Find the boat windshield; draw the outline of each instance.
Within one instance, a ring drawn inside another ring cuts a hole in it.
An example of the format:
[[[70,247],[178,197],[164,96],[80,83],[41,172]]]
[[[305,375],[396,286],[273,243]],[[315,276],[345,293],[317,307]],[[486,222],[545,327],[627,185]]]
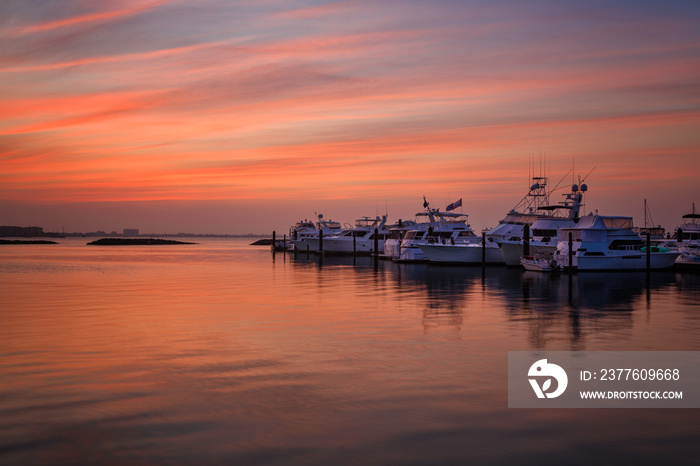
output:
[[[607,228],[629,229],[633,229],[633,222],[631,217],[601,217],[604,223]]]

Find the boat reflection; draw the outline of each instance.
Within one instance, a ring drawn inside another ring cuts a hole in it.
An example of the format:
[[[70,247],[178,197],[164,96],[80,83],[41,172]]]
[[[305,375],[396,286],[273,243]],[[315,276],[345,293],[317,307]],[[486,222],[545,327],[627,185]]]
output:
[[[441,332],[456,338],[462,338],[472,325],[464,323],[468,315],[474,315],[473,326],[505,319],[520,332],[525,332],[528,347],[542,349],[584,350],[600,340],[599,336],[605,334],[607,338],[628,338],[637,319],[648,320],[654,297],[675,296],[685,301],[698,302],[700,277],[670,271],[582,273],[571,275],[545,274],[504,267],[459,267],[428,264],[398,263],[366,257],[320,257],[316,255],[297,254],[291,261],[296,267],[351,270],[354,277],[372,276],[373,284],[386,292],[387,302],[396,309],[417,308],[422,313],[421,320],[425,333]],[[330,284],[347,277],[338,275],[327,279]],[[655,310],[662,313],[660,303]],[[371,282],[360,280],[365,285]]]

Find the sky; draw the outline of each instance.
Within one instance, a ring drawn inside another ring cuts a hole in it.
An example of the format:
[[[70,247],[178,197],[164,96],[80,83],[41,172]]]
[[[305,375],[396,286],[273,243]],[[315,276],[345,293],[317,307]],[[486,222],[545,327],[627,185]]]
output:
[[[531,174],[549,176],[552,204],[561,200],[572,182],[587,177],[586,212],[632,216],[642,225],[646,198],[655,224],[675,229],[700,195],[700,3],[675,1],[487,1],[121,0],[0,0],[0,225],[41,226],[47,231],[107,231],[137,228],[143,233],[250,233],[285,232],[293,222],[319,214],[347,224],[362,216],[388,215],[391,222],[421,212],[424,194],[435,208],[460,199],[475,231],[494,226],[527,192]]]

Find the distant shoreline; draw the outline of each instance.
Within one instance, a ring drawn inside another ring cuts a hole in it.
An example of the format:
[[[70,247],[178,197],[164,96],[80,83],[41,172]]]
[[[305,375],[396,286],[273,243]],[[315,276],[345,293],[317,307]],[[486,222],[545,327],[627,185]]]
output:
[[[54,241],[44,240],[12,240],[0,239],[0,244],[58,244],[58,243]]]
[[[104,238],[87,243],[87,245],[110,246],[135,245],[185,245],[198,244],[191,242],[186,242],[156,238]]]

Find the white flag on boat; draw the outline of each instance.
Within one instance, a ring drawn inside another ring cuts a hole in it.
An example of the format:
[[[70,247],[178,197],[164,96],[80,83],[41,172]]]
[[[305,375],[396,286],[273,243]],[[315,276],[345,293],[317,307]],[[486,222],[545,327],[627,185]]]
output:
[[[462,199],[460,198],[459,200],[454,202],[450,204],[446,207],[446,211],[450,211],[462,206]]]

